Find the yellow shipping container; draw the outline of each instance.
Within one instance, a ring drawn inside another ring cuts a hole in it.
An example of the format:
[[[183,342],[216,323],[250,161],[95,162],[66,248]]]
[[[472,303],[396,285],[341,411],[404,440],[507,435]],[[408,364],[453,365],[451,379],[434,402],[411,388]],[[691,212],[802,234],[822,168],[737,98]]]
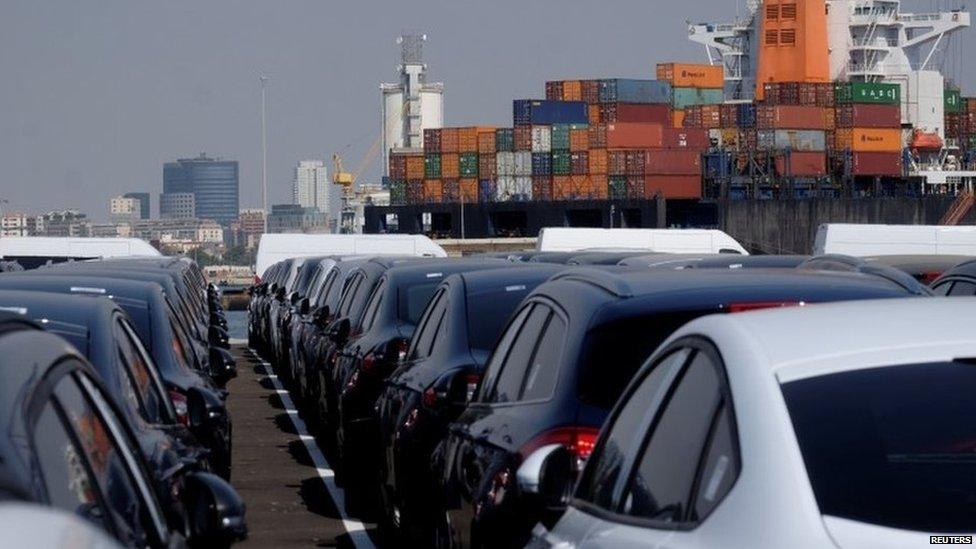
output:
[[[578,80],[568,80],[563,82],[563,101],[582,101],[582,83]]]
[[[902,150],[902,133],[900,129],[873,128],[855,128],[851,129],[840,129],[836,131],[837,148],[843,150],[848,149],[855,152],[898,152]]]
[[[672,126],[676,128],[683,128],[686,114],[684,110],[672,110]]]
[[[720,89],[724,87],[724,74],[722,65],[717,66],[702,64],[663,63],[657,65],[657,79],[667,81],[675,87],[688,88]]]

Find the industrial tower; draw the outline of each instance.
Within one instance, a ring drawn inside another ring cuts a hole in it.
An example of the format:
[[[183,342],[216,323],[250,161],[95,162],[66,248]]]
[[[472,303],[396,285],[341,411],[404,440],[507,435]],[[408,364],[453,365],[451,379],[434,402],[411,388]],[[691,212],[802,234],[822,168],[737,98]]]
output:
[[[427,83],[428,68],[423,59],[423,47],[428,37],[424,34],[406,34],[398,38],[397,42],[401,47],[400,61],[397,68],[398,79],[396,83],[381,83],[382,103],[382,146],[384,163],[384,175],[388,176],[389,165],[388,158],[391,149],[410,149],[423,150],[423,130],[443,127],[443,83]]]

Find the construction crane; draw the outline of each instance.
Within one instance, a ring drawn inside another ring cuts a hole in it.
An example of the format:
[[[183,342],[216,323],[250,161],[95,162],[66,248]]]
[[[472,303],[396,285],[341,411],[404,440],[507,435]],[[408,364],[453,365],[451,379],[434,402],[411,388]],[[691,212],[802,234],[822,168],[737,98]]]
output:
[[[356,188],[356,184],[360,176],[373,161],[380,150],[383,135],[378,135],[354,172],[345,172],[343,157],[338,153],[333,153],[333,183],[342,187],[342,208],[340,224],[340,232],[345,233],[355,232],[355,219],[356,209],[352,201],[358,198],[360,193]]]

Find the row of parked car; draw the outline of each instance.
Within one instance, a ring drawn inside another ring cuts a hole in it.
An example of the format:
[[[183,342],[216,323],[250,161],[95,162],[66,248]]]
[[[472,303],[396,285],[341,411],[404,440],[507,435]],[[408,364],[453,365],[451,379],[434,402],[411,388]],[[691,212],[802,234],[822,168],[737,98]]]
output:
[[[933,534],[976,531],[976,442],[974,386],[976,300],[934,297],[976,294],[976,265],[961,257],[888,257],[691,255],[599,250],[574,252],[507,254],[459,259],[339,256],[291,258],[272,265],[250,292],[248,339],[287,382],[305,417],[335,456],[337,477],[352,513],[377,521],[384,540],[417,547],[684,546],[798,547],[911,545]]]
[[[217,289],[207,284],[196,263],[182,258],[136,257],[40,265],[34,270],[11,268],[0,276],[0,444],[0,502],[52,508],[74,516],[69,524],[80,521],[121,545],[131,547],[225,547],[246,536],[244,503],[231,485],[231,419],[225,406],[227,381],[236,375],[236,364],[230,352],[226,321]],[[64,528],[65,538],[38,532],[35,540],[52,539],[51,547],[85,539],[76,527]],[[34,523],[42,531],[51,522],[45,518]],[[34,536],[30,530],[21,532],[26,540]]]

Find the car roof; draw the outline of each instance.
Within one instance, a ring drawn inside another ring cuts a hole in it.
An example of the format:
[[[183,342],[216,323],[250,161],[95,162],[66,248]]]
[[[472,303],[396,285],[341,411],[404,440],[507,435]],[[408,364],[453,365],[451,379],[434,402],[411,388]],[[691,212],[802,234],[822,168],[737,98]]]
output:
[[[967,261],[962,262],[955,265],[944,273],[942,277],[957,276],[965,276],[976,277],[976,259],[970,259]]]
[[[673,339],[696,333],[722,333],[749,348],[751,355],[757,357],[754,367],[761,367],[776,375],[781,383],[833,373],[867,368],[976,358],[976,334],[971,330],[976,318],[976,297],[929,297],[918,298],[819,304],[802,307],[775,309],[730,315],[715,315],[691,322],[673,335]]]
[[[467,271],[497,268],[516,268],[514,264],[505,260],[488,258],[450,258],[444,259],[439,258],[423,260],[423,262],[396,266],[389,269],[388,274],[393,284],[408,281],[415,281],[429,279],[435,279],[439,280],[456,273]]]
[[[969,263],[976,263],[976,259],[970,256],[952,255],[887,255],[863,257],[864,261],[893,267],[911,274],[922,274],[933,271],[937,272],[952,269],[957,266]],[[976,267],[973,267],[973,272],[976,272]]]
[[[0,307],[6,307],[8,311],[24,315],[28,318],[55,319],[61,322],[87,327],[104,319],[111,318],[111,314],[120,308],[109,299],[94,299],[88,296],[76,296],[36,291],[10,290],[0,290]],[[11,311],[14,307],[19,310]]]
[[[462,272],[452,276],[458,277],[464,282],[467,293],[472,294],[491,292],[515,287],[526,284],[538,285],[567,268],[561,265],[545,264],[527,264],[516,269],[512,269],[505,265],[501,265],[494,269]]]
[[[35,291],[50,292],[62,294],[93,295],[119,296],[144,300],[154,292],[163,292],[162,286],[156,282],[145,280],[77,275],[77,273],[64,273],[60,274],[31,272],[6,274],[0,277],[0,288],[14,286],[18,286]]]

